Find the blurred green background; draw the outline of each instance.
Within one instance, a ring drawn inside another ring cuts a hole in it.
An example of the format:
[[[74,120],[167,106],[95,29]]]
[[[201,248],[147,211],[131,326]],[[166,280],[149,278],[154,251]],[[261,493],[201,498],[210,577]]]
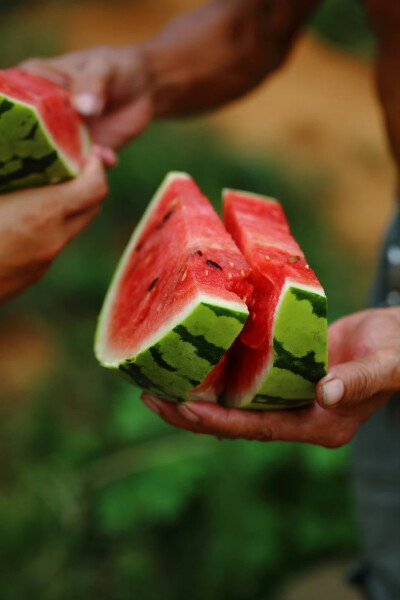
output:
[[[139,402],[139,391],[97,366],[92,348],[96,319],[112,272],[133,227],[165,173],[171,169],[189,171],[218,208],[221,187],[235,187],[276,196],[282,201],[296,236],[329,295],[330,320],[362,307],[371,270],[371,256],[346,244],[328,217],[321,198],[328,198],[336,182],[328,168],[315,162],[303,171],[274,149],[262,150],[231,142],[216,128],[195,122],[155,124],[121,153],[119,166],[110,173],[111,192],[99,219],[61,254],[44,280],[0,311],[0,412],[0,482],[0,596],[2,600],[67,600],[74,599],[141,600],[268,600],[298,573],[329,560],[357,555],[357,537],[348,472],[349,449],[330,450],[304,445],[218,441],[171,429]],[[51,54],[65,48],[64,38],[33,18],[22,4],[3,16],[0,27],[1,67],[33,54]],[[329,0],[311,23],[319,38],[368,59],[373,54],[373,41],[358,3]]]

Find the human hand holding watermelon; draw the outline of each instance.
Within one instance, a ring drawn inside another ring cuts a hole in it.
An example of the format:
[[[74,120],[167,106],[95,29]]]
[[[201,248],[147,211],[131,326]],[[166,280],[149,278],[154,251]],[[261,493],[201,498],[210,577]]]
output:
[[[336,321],[329,327],[329,374],[320,381],[317,387],[317,404],[294,411],[252,413],[204,402],[193,402],[176,405],[166,402],[146,393],[142,397],[146,405],[172,425],[198,433],[213,435],[220,438],[268,441],[290,441],[310,443],[332,448],[342,446],[350,441],[360,426],[400,388],[400,354],[398,342],[400,338],[400,308],[388,308],[362,311]]]
[[[93,142],[107,148],[117,149],[142,131],[152,118],[152,108],[149,87],[149,75],[143,51],[139,46],[130,46],[119,48],[113,48],[104,46],[75,52],[51,59],[30,59],[20,65],[23,70],[42,76],[70,92],[75,109],[86,119]]]
[[[0,305],[37,281],[46,273],[54,259],[68,242],[85,228],[99,213],[102,201],[107,193],[107,183],[102,162],[98,157],[92,156],[87,162],[80,176],[72,181],[55,186],[48,186],[5,194],[0,197]]]
[[[116,149],[138,135],[153,118],[186,116],[200,113],[220,106],[237,98],[256,86],[283,62],[295,37],[305,22],[318,0],[298,0],[296,10],[281,10],[279,3],[242,0],[227,2],[212,0],[197,8],[179,15],[155,36],[142,42],[118,48],[102,46],[75,52],[51,59],[32,59],[21,64],[22,68],[45,77],[71,92],[76,108],[87,122],[94,142]]]
[[[63,89],[45,78],[14,68],[0,70],[0,194],[14,190],[57,183],[73,178],[79,175],[91,150],[101,159],[106,167],[114,166],[117,158],[110,148],[97,146],[91,147],[88,133],[80,117],[72,105],[70,95]]]

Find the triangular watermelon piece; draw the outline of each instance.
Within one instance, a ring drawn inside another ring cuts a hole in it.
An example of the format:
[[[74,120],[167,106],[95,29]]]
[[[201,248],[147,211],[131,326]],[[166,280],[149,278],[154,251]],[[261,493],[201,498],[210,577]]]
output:
[[[82,159],[89,151],[89,138],[80,118],[73,108],[68,93],[53,83],[43,78],[15,68],[0,70],[0,192],[58,182],[77,176],[82,166]]]
[[[291,234],[282,208],[277,201],[253,194],[232,190],[225,190],[223,200],[223,218],[227,230],[232,236],[252,270],[249,280],[255,289],[249,304],[250,316],[240,336],[230,352],[227,382],[223,400],[229,406],[265,409],[302,406],[314,400],[316,383],[326,374],[327,362],[327,308],[325,294],[315,274],[308,265],[303,253]]]
[[[96,339],[96,355],[104,366],[120,371],[139,387],[168,400],[181,401],[194,399],[212,401],[221,400],[225,405],[258,409],[292,408],[313,402],[316,382],[326,373],[327,355],[326,297],[322,288],[293,237],[280,204],[274,200],[243,192],[227,190],[224,195],[224,226],[211,205],[188,175],[181,173],[171,173],[159,189],[134,233],[113,279],[101,313]]]
[[[166,399],[177,401],[198,398],[215,401],[225,382],[225,359],[219,364],[224,355],[242,329],[248,315],[246,300],[253,291],[247,281],[250,271],[245,260],[209,202],[201,193],[194,181],[185,173],[170,173],[162,184],[137,227],[116,271],[101,313],[96,338],[95,351],[98,359],[105,366],[123,373],[136,385]]]

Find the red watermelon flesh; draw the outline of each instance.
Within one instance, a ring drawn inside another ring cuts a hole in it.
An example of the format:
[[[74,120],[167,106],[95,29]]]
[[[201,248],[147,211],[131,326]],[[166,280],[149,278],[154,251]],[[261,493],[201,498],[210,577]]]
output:
[[[208,376],[241,329],[248,313],[245,303],[253,290],[247,281],[250,269],[211,205],[191,178],[187,174],[172,173],[166,179],[146,211],[127,248],[115,276],[102,311],[96,342],[96,354],[103,365],[127,371],[126,363],[130,361],[130,375],[134,382],[144,381],[143,375],[153,383],[146,386],[168,398],[168,390],[164,389],[163,381],[179,375],[179,382],[172,381],[171,386],[184,391],[185,398],[190,390],[183,387],[180,374],[184,369],[179,360],[181,342],[190,353],[189,340],[198,348],[192,358],[192,367],[197,359],[206,359],[207,350],[203,354],[203,347],[212,351],[212,345],[217,346],[221,352],[217,362],[211,363],[199,377],[191,376],[191,389],[198,388],[198,393],[210,399],[221,386],[217,381],[210,388]],[[183,315],[191,315],[201,302],[212,308],[213,313],[207,313],[213,320],[217,314],[227,321],[215,321],[215,330],[201,317],[191,317],[190,336],[182,330]],[[235,332],[229,344],[223,339],[228,325],[235,322]],[[218,382],[224,378],[224,369],[220,366],[216,371]],[[168,336],[175,335],[175,350],[169,345]],[[172,400],[182,392],[171,393]],[[182,331],[183,339],[178,339],[177,334]],[[144,355],[148,348],[151,357]],[[236,315],[242,322],[236,322]]]
[[[5,70],[0,70],[0,94],[22,102],[36,108],[55,144],[76,164],[80,164],[85,151],[85,141],[82,135],[82,120],[72,105],[69,93],[52,82],[40,76],[32,74],[16,68],[10,68]]]
[[[315,383],[324,375],[326,367],[326,299],[322,288],[315,274],[309,267],[303,253],[291,234],[282,207],[274,200],[228,189],[224,195],[224,223],[252,269],[249,280],[255,289],[249,305],[250,315],[240,336],[231,352],[225,400],[228,404],[267,408],[269,404],[276,407],[307,402],[313,400]],[[276,330],[276,324],[287,290],[294,294],[290,310],[285,303],[287,327],[280,322],[278,340]],[[296,311],[300,314],[296,324],[290,322]],[[268,375],[273,378],[268,384]],[[294,357],[293,352],[300,353]]]

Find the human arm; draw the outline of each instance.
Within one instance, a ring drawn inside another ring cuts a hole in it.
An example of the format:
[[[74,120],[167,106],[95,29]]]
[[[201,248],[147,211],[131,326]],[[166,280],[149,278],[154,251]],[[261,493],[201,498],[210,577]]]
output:
[[[43,277],[56,257],[67,243],[84,229],[99,213],[102,201],[107,193],[107,184],[102,164],[99,158],[92,157],[87,163],[82,173],[78,178],[66,183],[0,195],[0,305],[19,293]]]
[[[80,113],[90,118],[89,123],[94,141],[105,146],[118,147],[142,131],[152,118],[190,115],[217,107],[238,97],[253,88],[282,63],[287,55],[294,39],[314,7],[318,4],[318,0],[214,0],[197,9],[179,16],[155,37],[137,44],[119,48],[101,47],[77,52],[49,60],[32,59],[21,66],[47,77],[70,90]]]
[[[171,424],[198,433],[203,433],[231,439],[242,438],[250,440],[306,442],[332,448],[341,446],[350,441],[361,424],[370,417],[372,413],[385,403],[392,394],[400,389],[400,307],[362,311],[345,317],[332,324],[329,329],[329,374],[318,383],[317,390],[317,403],[310,407],[291,411],[259,412],[231,409],[205,402],[193,402],[175,405],[144,394],[143,399],[148,407]]]

